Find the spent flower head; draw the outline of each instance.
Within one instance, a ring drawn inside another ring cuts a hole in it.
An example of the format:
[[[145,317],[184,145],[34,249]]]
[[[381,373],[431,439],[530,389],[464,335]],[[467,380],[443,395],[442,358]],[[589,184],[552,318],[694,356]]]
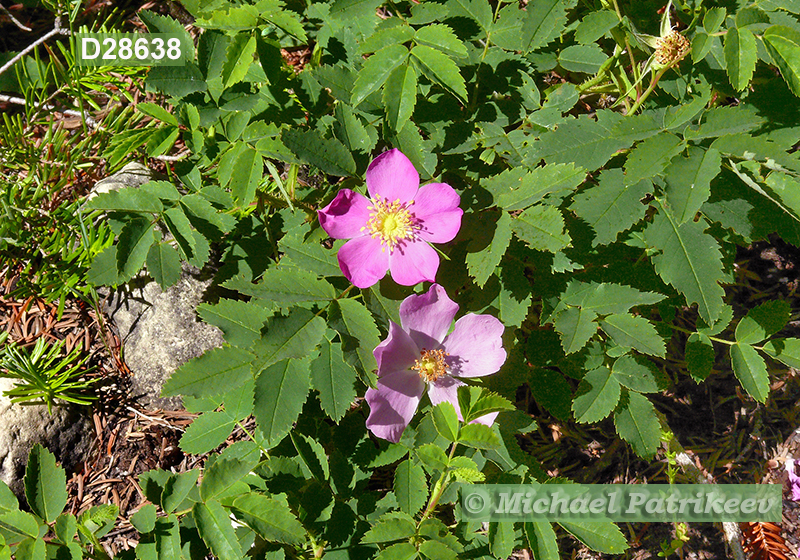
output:
[[[451,186],[444,183],[431,183],[421,187],[418,173],[408,158],[396,148],[375,157],[366,171],[366,183],[370,198],[349,189],[342,189],[329,205],[318,212],[320,225],[332,238],[350,240],[339,249],[338,258],[342,272],[356,287],[365,288],[374,285],[389,271],[397,284],[414,285],[423,281],[434,282],[440,258],[430,243],[443,243],[451,241],[459,231],[463,212],[459,207],[460,197]]]
[[[399,310],[401,325],[390,323],[389,336],[373,351],[378,364],[377,388],[367,389],[366,398],[371,410],[366,425],[376,436],[396,443],[411,420],[426,389],[433,406],[445,401],[451,402],[463,421],[458,403],[457,388],[466,384],[457,379],[485,376],[497,372],[505,361],[506,353],[502,346],[503,324],[495,317],[488,315],[467,314],[456,321],[452,331],[448,333],[459,306],[450,299],[441,285],[433,284],[427,293],[410,296],[403,301]],[[477,422],[491,425],[498,413],[492,413],[479,418]]]

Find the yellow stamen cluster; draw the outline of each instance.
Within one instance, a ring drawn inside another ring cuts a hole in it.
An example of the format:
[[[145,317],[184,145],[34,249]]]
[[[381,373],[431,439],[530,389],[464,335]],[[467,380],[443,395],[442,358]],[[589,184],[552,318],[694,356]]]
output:
[[[368,208],[370,215],[365,227],[361,230],[366,229],[372,237],[380,240],[384,251],[387,246],[390,252],[403,242],[414,238],[419,228],[416,218],[409,208],[413,204],[413,200],[407,203],[402,203],[398,200],[391,202],[377,195]]]
[[[663,65],[671,64],[678,61],[684,57],[690,48],[690,43],[688,39],[676,31],[673,31],[658,40],[658,46],[655,52],[655,59],[658,64]]]
[[[444,359],[448,354],[441,349],[435,350],[423,350],[421,354],[420,359],[416,360],[411,369],[417,372],[421,378],[428,382],[433,382],[448,373],[449,366]]]

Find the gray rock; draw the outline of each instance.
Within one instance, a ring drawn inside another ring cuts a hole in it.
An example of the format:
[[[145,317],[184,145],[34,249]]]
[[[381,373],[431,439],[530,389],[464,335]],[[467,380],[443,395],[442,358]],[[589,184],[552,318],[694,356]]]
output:
[[[138,397],[138,402],[145,407],[175,410],[183,407],[179,397],[164,398],[160,397],[162,385],[179,366],[191,359],[202,355],[205,351],[222,345],[224,341],[220,329],[203,322],[197,317],[196,307],[201,302],[212,281],[212,274],[184,264],[180,281],[163,292],[156,282],[143,275],[128,283],[125,289],[117,291],[106,306],[106,313],[119,330],[119,336],[123,344],[123,356],[132,373],[132,397]]]
[[[40,443],[54,454],[63,467],[69,472],[82,461],[90,446],[93,436],[91,423],[86,413],[86,409],[82,410],[75,406],[54,406],[52,416],[48,413],[46,405],[27,405],[12,404],[9,398],[2,396],[2,392],[9,390],[15,385],[13,379],[0,378],[0,477],[20,498],[24,493],[23,479],[29,451],[35,444]]]

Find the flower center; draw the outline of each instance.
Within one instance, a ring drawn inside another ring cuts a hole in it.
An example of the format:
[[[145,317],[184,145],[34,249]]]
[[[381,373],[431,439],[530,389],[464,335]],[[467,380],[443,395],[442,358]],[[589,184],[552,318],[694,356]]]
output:
[[[423,350],[420,357],[414,364],[411,369],[417,372],[421,378],[428,382],[432,382],[447,374],[449,369],[449,365],[445,362],[445,358],[448,354],[441,349],[435,350]]]
[[[414,238],[419,227],[414,216],[409,207],[414,202],[401,203],[398,199],[391,203],[378,195],[368,208],[370,216],[365,227],[373,238],[380,239],[384,250],[387,246],[391,252],[397,246],[406,240]]]
[[[689,40],[676,31],[672,31],[667,35],[659,39],[655,55],[656,61],[660,64],[665,65],[670,64],[679,60],[688,52],[690,45]]]

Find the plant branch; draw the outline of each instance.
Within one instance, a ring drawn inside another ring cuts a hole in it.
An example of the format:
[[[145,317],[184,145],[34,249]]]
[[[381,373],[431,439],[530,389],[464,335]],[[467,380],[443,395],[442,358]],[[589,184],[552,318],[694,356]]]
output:
[[[56,35],[70,35],[70,30],[61,27],[61,17],[56,17],[54,24],[54,28],[49,32],[21,51],[0,68],[0,75],[1,75],[10,68],[24,56],[41,44]]]

